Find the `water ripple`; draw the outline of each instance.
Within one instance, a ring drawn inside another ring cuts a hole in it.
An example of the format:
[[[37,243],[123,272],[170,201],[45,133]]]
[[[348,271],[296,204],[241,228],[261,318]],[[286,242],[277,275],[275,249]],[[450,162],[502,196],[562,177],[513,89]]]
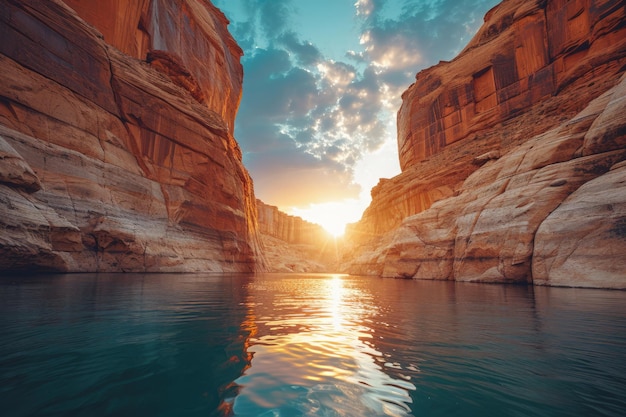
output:
[[[621,417],[626,415],[626,292],[516,287],[438,282],[421,282],[332,275],[114,275],[98,274],[0,280],[0,402],[3,417],[86,415],[95,417],[117,415],[240,417],[253,416],[462,416]]]
[[[362,289],[347,287],[341,278],[337,276],[331,279],[303,278],[289,282],[282,280],[274,287],[272,281],[263,281],[263,287],[254,287],[254,302],[249,314],[255,317],[256,335],[250,341],[251,365],[245,374],[236,381],[242,388],[233,405],[234,414],[241,416],[256,416],[260,410],[270,410],[271,415],[314,415],[322,409],[323,415],[342,416],[364,416],[375,415],[404,416],[410,414],[411,397],[408,392],[416,387],[406,379],[394,378],[384,372],[385,363],[378,360],[383,355],[366,341],[371,338],[373,331],[367,324],[372,322],[371,316],[377,310],[364,302],[373,298]]]

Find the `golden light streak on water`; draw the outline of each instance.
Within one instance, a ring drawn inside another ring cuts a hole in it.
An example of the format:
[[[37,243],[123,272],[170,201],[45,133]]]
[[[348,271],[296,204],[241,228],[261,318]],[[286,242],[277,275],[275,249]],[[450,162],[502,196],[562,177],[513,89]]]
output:
[[[244,415],[252,415],[254,409],[271,409],[276,416],[295,403],[300,408],[333,407],[338,415],[403,415],[408,415],[411,399],[408,391],[416,388],[409,380],[393,378],[382,370],[386,365],[382,354],[371,345],[372,331],[367,324],[376,313],[372,295],[357,288],[346,286],[342,275],[324,275],[277,282],[266,279],[261,283],[251,283],[248,289],[253,312],[249,316],[257,318],[255,336],[250,338],[251,366],[237,382],[242,387],[233,405],[234,413]],[[354,399],[346,405],[346,396]]]

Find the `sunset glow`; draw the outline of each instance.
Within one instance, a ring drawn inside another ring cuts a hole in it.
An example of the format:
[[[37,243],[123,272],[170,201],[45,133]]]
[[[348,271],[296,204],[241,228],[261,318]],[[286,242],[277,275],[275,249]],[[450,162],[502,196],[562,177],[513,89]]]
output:
[[[320,392],[324,398],[339,398],[336,393],[345,392],[352,400],[349,411],[329,414],[358,416],[381,415],[406,416],[411,402],[410,392],[416,389],[415,384],[408,378],[386,371],[388,357],[372,342],[374,331],[367,325],[375,321],[377,308],[372,293],[345,283],[343,275],[327,275],[322,277],[300,276],[287,281],[253,281],[248,289],[248,298],[253,301],[251,315],[255,317],[255,335],[250,341],[250,350],[254,352],[250,367],[236,382],[241,388],[234,402],[235,414],[252,415],[253,406],[265,409],[279,410],[297,397],[307,397],[303,404],[322,404],[311,400]],[[320,415],[317,406],[297,415]]]
[[[335,236],[342,234],[346,224],[358,221],[370,201],[370,190],[382,178],[390,178],[400,173],[397,150],[396,114],[401,104],[401,94],[414,82],[416,73],[440,61],[453,58],[467,43],[481,24],[484,13],[496,4],[498,0],[484,0],[442,3],[431,0],[404,0],[339,2],[335,0],[267,2],[246,2],[242,0],[214,0],[230,21],[228,28],[243,50],[244,81],[242,97],[233,133],[243,152],[243,162],[253,178],[255,196],[266,203],[277,206],[282,211],[321,225]]]
[[[358,200],[346,200],[342,201],[317,204],[312,204],[307,208],[293,208],[290,213],[306,220],[320,225],[334,237],[339,237],[343,235],[347,224],[355,222],[359,220],[364,209],[364,203]]]

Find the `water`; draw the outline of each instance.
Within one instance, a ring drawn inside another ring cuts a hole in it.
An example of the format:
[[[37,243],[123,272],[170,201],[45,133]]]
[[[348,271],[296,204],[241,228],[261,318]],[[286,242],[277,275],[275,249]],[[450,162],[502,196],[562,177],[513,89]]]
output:
[[[626,410],[626,292],[411,281],[334,275],[281,274],[261,275],[98,275],[0,278],[0,415],[5,416],[412,416],[625,416]]]

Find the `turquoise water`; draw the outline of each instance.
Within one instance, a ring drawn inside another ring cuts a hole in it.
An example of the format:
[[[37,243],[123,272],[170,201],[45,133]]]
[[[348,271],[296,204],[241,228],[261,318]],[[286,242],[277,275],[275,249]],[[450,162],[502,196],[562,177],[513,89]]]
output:
[[[557,416],[626,416],[626,292],[613,291],[428,282],[333,275],[281,274],[257,275],[85,274],[38,277],[5,277],[0,279],[0,415],[5,416]]]

